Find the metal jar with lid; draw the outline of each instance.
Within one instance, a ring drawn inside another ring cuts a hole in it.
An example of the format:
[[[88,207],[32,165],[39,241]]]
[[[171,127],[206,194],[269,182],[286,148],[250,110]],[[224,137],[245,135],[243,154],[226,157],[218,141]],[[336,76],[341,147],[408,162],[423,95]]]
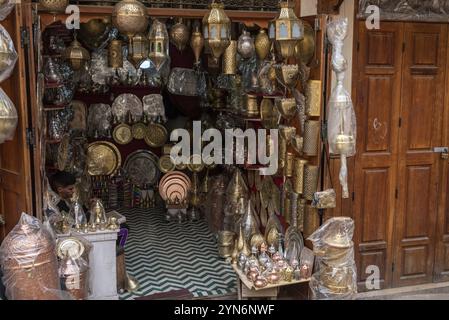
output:
[[[58,267],[57,258],[55,250],[55,244],[49,233],[43,229],[41,223],[37,219],[26,214],[23,214],[19,222],[4,240],[0,248],[0,262],[4,276],[3,280],[6,288],[6,295],[9,300],[60,300],[60,287],[58,275]]]

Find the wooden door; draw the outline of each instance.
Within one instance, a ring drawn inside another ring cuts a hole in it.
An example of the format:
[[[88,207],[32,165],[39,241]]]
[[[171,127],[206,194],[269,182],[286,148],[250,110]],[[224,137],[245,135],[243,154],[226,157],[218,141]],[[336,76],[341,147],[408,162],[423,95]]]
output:
[[[13,40],[17,52],[19,56],[16,66],[10,78],[2,82],[0,86],[14,103],[19,117],[18,126],[13,140],[0,145],[0,214],[4,217],[4,223],[0,227],[0,242],[4,237],[15,225],[23,211],[32,214],[32,201],[31,190],[32,182],[30,166],[30,150],[27,143],[28,113],[27,85],[26,80],[26,72],[33,72],[26,69],[26,65],[25,61],[26,53],[21,43],[21,27],[24,19],[23,12],[24,4],[17,4],[15,9],[11,13],[1,24],[5,27]]]
[[[405,23],[404,28],[404,37],[405,43],[403,59],[401,116],[402,122],[399,139],[398,197],[395,224],[395,249],[393,286],[413,285],[432,282],[435,254],[436,228],[439,182],[442,162],[440,154],[434,153],[434,148],[442,146],[443,141],[442,136],[445,85],[447,32],[447,25],[443,24]]]
[[[354,208],[356,256],[359,286],[360,291],[366,290],[365,281],[369,275],[366,271],[369,266],[377,266],[380,270],[380,282],[381,288],[391,287],[392,248],[393,244],[393,226],[398,150],[398,132],[400,101],[403,31],[403,24],[386,22],[382,22],[381,30],[366,30],[365,21],[357,22],[358,30],[358,43],[356,43],[355,65],[357,71],[354,75],[357,82],[355,86],[356,94],[355,106],[357,118],[357,153],[355,161]]]

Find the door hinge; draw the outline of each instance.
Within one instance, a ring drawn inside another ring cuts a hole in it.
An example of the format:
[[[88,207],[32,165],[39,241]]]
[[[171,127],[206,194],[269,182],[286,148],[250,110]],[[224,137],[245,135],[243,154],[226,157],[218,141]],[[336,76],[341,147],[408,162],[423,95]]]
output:
[[[315,31],[320,31],[321,29],[321,20],[318,18],[316,18],[315,21],[315,25],[314,27]]]
[[[352,192],[352,201],[355,201],[355,192]]]
[[[395,192],[395,198],[398,199],[399,193],[399,191],[396,187]]]
[[[402,52],[405,52],[406,48],[406,44],[407,43],[403,42],[402,47]]]
[[[395,269],[395,264],[393,261],[392,266],[392,273],[394,273]]]
[[[357,41],[357,51],[361,50],[360,49],[360,43],[361,42]]]
[[[402,117],[400,117],[398,123],[399,128],[403,127],[402,126]]]
[[[27,143],[30,148],[34,147],[35,143],[34,145],[35,138],[34,129],[32,128],[27,128],[26,131],[26,137]]]
[[[27,47],[29,46],[29,42],[30,40],[29,36],[29,32],[27,28],[25,27],[21,27],[21,46],[22,48]]]

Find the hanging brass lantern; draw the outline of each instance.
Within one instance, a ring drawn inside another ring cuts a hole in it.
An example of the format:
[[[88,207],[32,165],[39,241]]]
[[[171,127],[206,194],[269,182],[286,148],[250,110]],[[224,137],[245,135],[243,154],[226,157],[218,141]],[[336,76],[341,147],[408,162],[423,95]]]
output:
[[[193,50],[195,57],[195,63],[198,64],[200,63],[201,54],[204,47],[204,39],[201,33],[201,31],[199,25],[195,26],[195,30],[192,34],[190,42],[190,45]]]
[[[157,19],[153,23],[150,32],[148,36],[149,40],[150,47],[148,56],[155,65],[157,70],[161,69],[160,68],[168,58],[169,56],[168,48],[168,44],[169,38],[166,26]]]
[[[112,14],[112,20],[113,24],[119,31],[119,32],[131,37],[137,33],[144,32],[147,28],[149,23],[146,8],[142,3],[136,0],[122,0],[121,2],[117,3],[114,7]]]
[[[142,62],[142,61],[146,59],[148,55],[148,39],[141,33],[137,34],[131,38],[128,55],[128,59],[138,68]]]
[[[210,11],[204,16],[203,21],[203,33],[206,45],[210,50],[215,60],[219,59],[225,50],[230,44],[231,36],[231,21],[224,11],[224,5],[221,3],[215,3],[214,0],[210,6]]]
[[[64,58],[68,60],[73,70],[79,70],[84,66],[85,62],[89,60],[90,59],[90,55],[88,51],[84,48],[83,48],[79,42],[75,39],[65,51],[64,54]]]
[[[181,18],[175,25],[173,25],[170,31],[170,38],[172,42],[180,52],[184,51],[189,41],[190,36],[190,32],[188,27],[182,22]]]
[[[301,20],[297,18],[294,12],[294,3],[290,3],[289,1],[282,1],[280,5],[281,10],[277,18],[269,23],[269,38],[279,44],[281,56],[286,60],[295,55],[295,47],[298,41],[303,40],[304,36],[304,26]]]

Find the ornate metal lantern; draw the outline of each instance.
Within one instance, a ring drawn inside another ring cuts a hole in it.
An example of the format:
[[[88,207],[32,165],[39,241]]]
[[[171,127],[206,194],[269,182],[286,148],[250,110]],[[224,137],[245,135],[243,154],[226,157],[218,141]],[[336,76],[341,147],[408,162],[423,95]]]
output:
[[[223,53],[230,44],[231,36],[231,21],[224,11],[224,7],[223,3],[217,3],[213,1],[210,6],[210,11],[204,16],[203,21],[203,34],[205,41],[206,45],[210,50],[214,58],[218,60]]]
[[[201,33],[200,27],[197,25],[195,28],[194,32],[192,34],[190,42],[190,45],[193,50],[195,57],[195,64],[199,64],[200,62],[201,54],[204,47],[204,39]]]
[[[139,67],[143,60],[147,58],[149,50],[148,49],[148,39],[141,33],[139,33],[134,36],[131,39],[128,56],[129,60],[131,60],[137,68]]]
[[[190,39],[190,31],[188,27],[182,22],[182,19],[179,19],[177,23],[171,28],[170,35],[171,40],[178,50],[181,52],[185,49]]]
[[[279,45],[282,57],[286,60],[294,56],[296,43],[304,38],[304,26],[301,20],[297,18],[294,12],[294,3],[289,3],[289,1],[283,1],[279,4],[281,9],[277,18],[269,23],[269,38],[274,41]]]
[[[125,34],[129,37],[131,37],[137,33],[144,32],[147,28],[149,23],[146,8],[142,3],[136,0],[122,0],[121,2],[117,3],[114,7],[112,14],[112,20],[113,24],[119,31],[121,33]]]
[[[169,38],[167,29],[165,25],[156,19],[153,23],[150,32],[148,36],[150,45],[149,52],[148,56],[155,65],[157,70],[161,69],[160,68],[169,57],[169,48],[168,44]]]
[[[64,58],[68,60],[71,66],[74,70],[79,70],[82,68],[86,61],[90,60],[90,55],[88,51],[84,48],[83,48],[79,42],[75,39],[66,50],[64,53]]]

